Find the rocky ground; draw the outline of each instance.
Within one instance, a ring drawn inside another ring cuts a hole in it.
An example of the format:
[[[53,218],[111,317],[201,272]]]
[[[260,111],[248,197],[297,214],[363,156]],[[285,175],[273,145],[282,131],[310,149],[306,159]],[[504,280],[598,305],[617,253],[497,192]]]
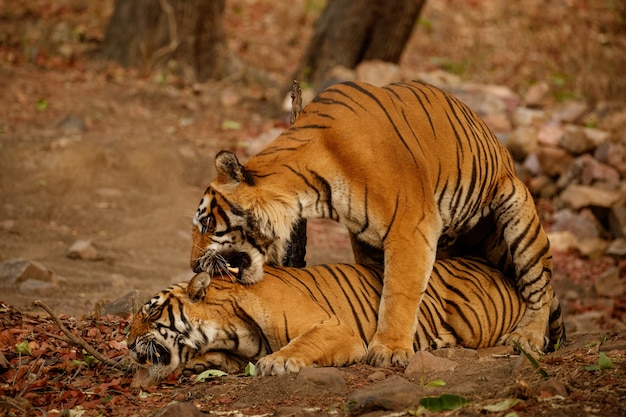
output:
[[[555,251],[555,285],[565,308],[570,342],[555,354],[545,356],[538,364],[548,377],[509,351],[473,352],[458,350],[437,353],[457,364],[454,369],[427,368],[407,375],[402,369],[380,370],[361,365],[306,375],[263,379],[230,374],[201,383],[181,376],[142,393],[129,388],[132,375],[106,367],[67,342],[55,324],[31,302],[44,299],[72,331],[112,359],[126,357],[125,332],[133,299],[142,300],[172,282],[189,278],[190,220],[200,196],[213,174],[212,159],[217,149],[231,149],[245,159],[287,126],[281,104],[319,8],[304,0],[289,8],[264,1],[231,1],[225,15],[231,50],[240,62],[239,71],[227,80],[199,84],[186,82],[168,71],[127,70],[85,55],[100,39],[113,1],[93,5],[80,0],[49,2],[41,1],[0,6],[0,259],[0,415],[153,415],[173,400],[187,402],[206,412],[225,415],[370,413],[386,409],[420,415],[419,398],[454,393],[471,402],[448,415],[618,415],[626,407],[625,248],[626,103],[623,98],[623,32],[612,31],[619,20],[619,10],[604,10],[580,0],[541,11],[540,2],[530,1],[523,11],[505,7],[507,2],[452,1],[427,7],[400,66],[367,63],[354,72],[340,71],[341,76],[376,81],[421,78],[453,92],[483,116],[516,157],[519,172],[533,192]],[[309,222],[308,263],[352,260],[345,230],[331,222]],[[540,72],[558,64],[573,73]],[[570,48],[557,48],[564,39],[571,39]],[[550,25],[567,15],[569,24]],[[427,386],[436,379],[446,383],[442,387]],[[613,64],[622,70],[611,74]]]

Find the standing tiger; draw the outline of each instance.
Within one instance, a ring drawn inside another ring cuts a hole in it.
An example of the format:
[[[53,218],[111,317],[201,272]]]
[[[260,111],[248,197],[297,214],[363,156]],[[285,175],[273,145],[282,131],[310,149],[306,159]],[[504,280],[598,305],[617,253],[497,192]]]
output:
[[[266,266],[263,280],[256,284],[245,286],[227,277],[214,278],[209,287],[203,288],[207,273],[199,273],[188,283],[176,284],[159,293],[140,309],[133,319],[128,340],[131,357],[146,371],[151,382],[158,382],[177,369],[189,373],[197,373],[209,368],[218,367],[228,372],[241,371],[248,361],[257,361],[257,372],[264,375],[295,372],[306,366],[340,366],[363,360],[367,352],[367,342],[375,332],[382,285],[382,265],[359,265],[335,264],[303,268],[277,268]],[[476,348],[493,346],[501,343],[500,338],[510,332],[520,320],[526,308],[511,282],[499,272],[478,259],[466,257],[436,261],[417,316],[417,328],[411,345],[417,350],[457,346]],[[542,336],[549,335],[547,348],[551,348],[565,337],[558,299],[554,296],[551,307],[550,328],[543,330]]]
[[[505,339],[509,343],[515,341],[528,350],[540,351],[543,345],[543,330],[547,327],[551,294],[545,291],[552,275],[552,260],[547,236],[541,225],[530,192],[516,176],[511,156],[480,118],[456,98],[432,86],[416,82],[397,83],[380,88],[363,83],[347,82],[329,87],[305,107],[295,123],[243,166],[232,152],[220,151],[215,158],[217,177],[206,190],[193,219],[192,270],[212,272],[229,268],[242,283],[253,283],[263,278],[263,263],[280,264],[293,226],[299,218],[329,218],[344,224],[350,231],[355,260],[359,263],[384,262],[384,282],[376,331],[368,345],[368,362],[375,366],[406,365],[414,352],[412,342],[417,323],[416,313],[426,289],[438,248],[445,248],[458,239],[472,238],[478,223],[491,231],[490,241],[495,244],[476,252],[503,271],[512,271],[518,289],[527,306],[522,320]]]

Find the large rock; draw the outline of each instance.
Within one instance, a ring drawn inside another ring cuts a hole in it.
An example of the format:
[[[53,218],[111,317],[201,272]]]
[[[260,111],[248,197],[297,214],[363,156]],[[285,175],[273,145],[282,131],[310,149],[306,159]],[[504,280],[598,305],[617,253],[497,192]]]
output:
[[[57,287],[63,280],[57,276],[49,269],[40,263],[24,259],[15,259],[5,261],[0,264],[0,287],[12,288],[17,289],[22,292],[37,292],[46,291]]]
[[[405,374],[422,374],[427,375],[444,371],[453,370],[458,364],[457,362],[444,358],[438,357],[427,351],[417,351],[404,371]]]
[[[364,414],[373,411],[383,410],[388,411],[402,411],[408,408],[417,407],[422,396],[423,390],[418,386],[397,375],[394,375],[381,382],[366,388],[352,392],[347,399],[347,406],[351,416]]]
[[[189,402],[173,402],[166,407],[161,411],[155,414],[155,417],[202,417],[206,415],[196,407],[196,406]]]
[[[594,216],[589,212],[583,212],[579,213],[567,208],[556,212],[553,217],[554,223],[551,229],[553,232],[564,231],[571,231],[576,237],[579,240],[594,238],[599,237],[599,226]]]
[[[567,169],[573,160],[573,156],[570,153],[563,149],[555,147],[544,146],[539,148],[537,155],[541,168],[542,172],[549,176],[556,177],[561,176]]]
[[[537,130],[534,126],[520,126],[511,133],[507,138],[506,145],[513,157],[517,161],[522,161],[528,157],[528,155],[536,153],[538,149]]]
[[[559,146],[565,149],[572,154],[577,155],[592,151],[597,145],[585,132],[583,129],[574,126],[568,127],[564,131],[559,141]]]
[[[317,367],[307,367],[300,370],[296,378],[296,382],[299,384],[308,384],[324,390],[339,393],[344,392],[348,389],[345,381],[337,368],[331,367],[315,368]]]
[[[593,206],[609,208],[619,202],[623,197],[623,193],[621,189],[606,189],[595,186],[589,186],[570,184],[560,195],[562,202],[572,209],[577,210],[586,207]]]

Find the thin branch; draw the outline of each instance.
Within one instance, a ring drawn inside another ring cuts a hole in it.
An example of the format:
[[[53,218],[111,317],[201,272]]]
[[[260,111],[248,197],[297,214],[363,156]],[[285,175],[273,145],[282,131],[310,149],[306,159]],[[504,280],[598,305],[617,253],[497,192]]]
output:
[[[104,364],[111,367],[125,371],[126,367],[117,362],[106,357],[96,350],[94,348],[81,338],[76,336],[71,332],[65,326],[51,308],[41,300],[37,300],[33,302],[34,305],[43,309],[49,314],[59,328],[69,340],[70,343],[78,347],[82,348],[92,356]]]
[[[292,84],[291,96],[292,102],[292,106],[290,120],[290,124],[293,125],[299,116],[302,110],[302,92],[299,84],[297,80],[294,80]]]

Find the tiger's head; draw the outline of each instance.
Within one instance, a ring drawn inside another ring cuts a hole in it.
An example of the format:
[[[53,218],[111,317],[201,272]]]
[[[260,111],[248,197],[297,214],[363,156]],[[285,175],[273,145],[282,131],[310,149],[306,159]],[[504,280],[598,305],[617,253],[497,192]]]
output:
[[[130,356],[140,367],[142,378],[147,378],[146,385],[158,383],[174,372],[181,371],[185,374],[202,372],[208,367],[221,369],[227,372],[234,372],[242,369],[248,361],[256,359],[271,352],[271,347],[264,342],[257,323],[250,319],[249,304],[246,300],[250,292],[245,286],[227,279],[216,279],[212,282],[208,273],[202,272],[194,276],[189,283],[183,282],[172,285],[154,296],[136,313],[130,326],[128,345]]]
[[[257,185],[251,172],[247,171],[234,154],[227,151],[221,151],[216,156],[215,161],[217,176],[204,193],[193,220],[192,236],[191,267],[195,272],[205,271],[212,275],[217,274],[229,275],[246,284],[257,282],[263,278],[263,264],[280,264],[289,243],[289,238],[297,213],[294,202],[282,194]]]
[[[185,312],[185,296],[186,283],[180,283],[171,286],[152,297],[133,317],[128,338],[128,345],[131,358],[139,365],[148,369],[149,375],[154,382],[158,382],[174,372],[185,360],[196,352],[202,343],[206,332],[199,328],[195,328],[194,323],[188,320],[188,316]]]

